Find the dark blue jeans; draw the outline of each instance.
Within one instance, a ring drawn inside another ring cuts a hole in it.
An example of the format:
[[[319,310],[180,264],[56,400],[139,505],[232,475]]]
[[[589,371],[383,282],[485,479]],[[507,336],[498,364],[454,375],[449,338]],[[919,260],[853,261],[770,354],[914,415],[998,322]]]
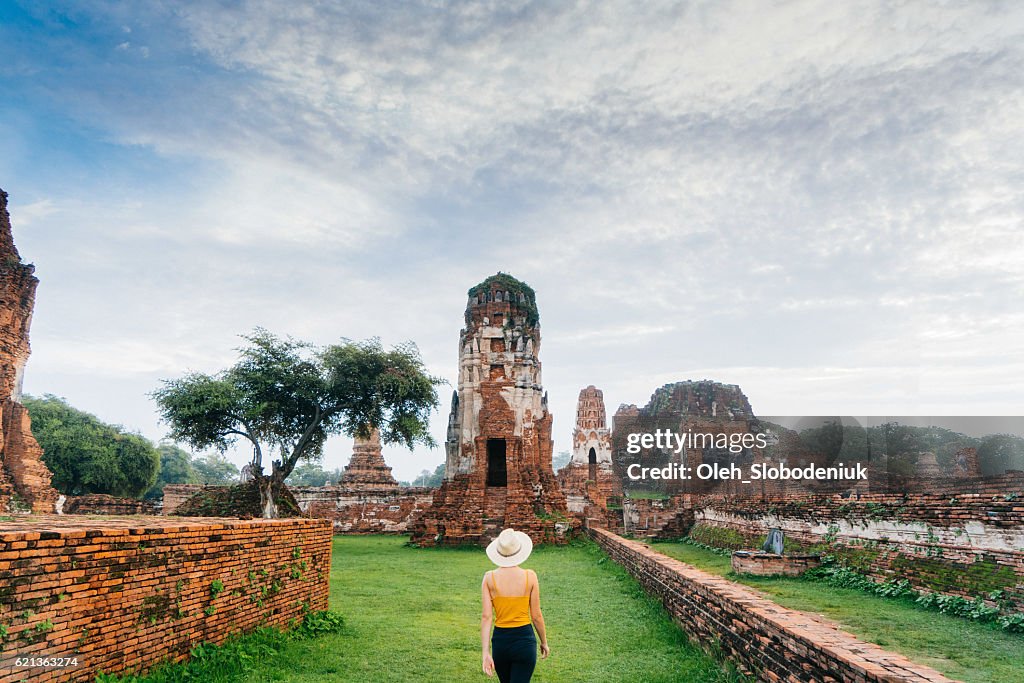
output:
[[[492,634],[492,656],[500,683],[529,683],[537,661],[537,643],[532,624],[519,627],[509,628],[494,627]]]

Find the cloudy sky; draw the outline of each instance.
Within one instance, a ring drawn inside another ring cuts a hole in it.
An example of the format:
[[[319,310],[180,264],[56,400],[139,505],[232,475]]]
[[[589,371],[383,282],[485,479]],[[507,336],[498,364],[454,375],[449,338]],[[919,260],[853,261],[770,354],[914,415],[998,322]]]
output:
[[[1014,2],[798,2],[566,3],[204,2],[0,3],[0,186],[8,191],[16,241],[40,279],[26,391],[59,394],[84,409],[158,439],[163,433],[148,395],[163,378],[230,365],[239,336],[257,326],[319,342],[378,336],[388,344],[414,339],[432,371],[455,382],[458,336],[467,288],[500,269],[535,287],[542,319],[544,377],[555,418],[556,450],[568,448],[576,396],[589,383],[604,389],[610,415],[619,403],[645,403],[655,388],[670,381],[708,378],[741,385],[758,414],[949,415],[1022,414],[1024,400],[1024,5]],[[441,462],[444,452],[387,450],[388,458],[403,479]],[[338,438],[328,448],[327,467],[345,463],[351,442]],[[433,432],[442,439],[449,388]]]

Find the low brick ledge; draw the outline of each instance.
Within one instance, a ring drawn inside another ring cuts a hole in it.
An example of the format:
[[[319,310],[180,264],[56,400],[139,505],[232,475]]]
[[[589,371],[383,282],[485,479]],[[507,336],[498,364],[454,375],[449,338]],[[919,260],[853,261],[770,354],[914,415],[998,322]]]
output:
[[[28,515],[0,522],[0,542],[128,535],[170,533],[189,530],[199,526],[212,531],[245,528],[253,526],[279,526],[293,529],[296,525],[309,527],[330,526],[327,520],[296,517],[275,519],[252,518],[170,517],[155,515],[128,515],[124,516],[92,515]]]
[[[820,682],[825,683],[893,683],[914,682],[949,683],[953,680],[930,668],[916,663],[906,657],[861,640],[810,614],[785,608],[746,587],[661,554],[643,544],[623,538],[604,529],[591,527],[588,534],[617,562],[623,565],[649,592],[660,598],[675,620],[689,636],[706,646],[717,645],[744,673],[756,675],[762,681],[794,683]]]

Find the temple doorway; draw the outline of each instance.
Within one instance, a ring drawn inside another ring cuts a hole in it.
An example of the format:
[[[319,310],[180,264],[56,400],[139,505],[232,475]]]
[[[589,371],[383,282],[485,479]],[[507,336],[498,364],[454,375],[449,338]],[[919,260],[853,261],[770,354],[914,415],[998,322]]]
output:
[[[507,486],[507,476],[506,443],[505,439],[487,439],[487,486],[499,487],[503,487]]]
[[[588,478],[592,481],[596,481],[597,477],[597,457],[595,448],[591,447],[588,455],[589,471]]]

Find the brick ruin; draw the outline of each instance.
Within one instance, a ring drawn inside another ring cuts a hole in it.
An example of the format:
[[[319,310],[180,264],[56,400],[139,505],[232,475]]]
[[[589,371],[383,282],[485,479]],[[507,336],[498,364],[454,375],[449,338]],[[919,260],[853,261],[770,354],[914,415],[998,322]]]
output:
[[[878,582],[906,579],[916,590],[982,600],[1008,612],[1024,611],[1024,496],[1010,494],[994,495],[961,488],[956,494],[940,490],[930,493],[809,494],[762,498],[746,498],[730,496],[693,496],[690,502],[692,527],[688,533],[702,542],[724,548],[758,548],[770,528],[782,529],[793,552],[809,550],[830,555],[845,565]],[[1005,490],[1022,490],[1024,475],[1012,473],[991,479]],[[989,597],[998,591],[998,601]]]
[[[356,437],[351,458],[338,483],[342,487],[355,491],[366,490],[370,491],[391,492],[399,487],[391,472],[391,467],[387,465],[383,457],[379,433],[378,429],[373,429],[369,437],[365,438]]]
[[[602,391],[591,385],[581,390],[578,400],[575,426],[573,432],[573,448],[571,460],[558,473],[559,484],[566,495],[568,508],[571,512],[585,514],[588,506],[606,507],[609,497],[622,495],[622,480],[613,471],[611,431],[607,427],[605,403]]]
[[[534,291],[524,283],[501,272],[469,290],[464,329],[460,333],[458,390],[453,394],[446,446],[446,476],[429,509],[413,524],[413,541],[420,544],[482,544],[490,541],[504,527],[512,527],[530,534],[535,543],[558,541],[576,522],[568,517],[567,503],[552,469],[552,421],[541,379],[539,318]]]
[[[702,543],[729,549],[758,550],[770,528],[781,528],[787,537],[787,552],[817,552],[831,555],[847,566],[878,582],[906,579],[915,590],[981,600],[1008,613],[1024,611],[1024,472],[1009,471],[999,476],[980,477],[977,450],[966,446],[954,452],[946,469],[941,468],[934,453],[919,453],[913,477],[888,471],[884,458],[869,465],[867,481],[765,481],[743,484],[739,481],[643,482],[643,486],[656,489],[652,498],[624,496],[610,499],[603,515],[587,514],[590,524],[646,538],[677,538],[688,535]],[[734,453],[713,449],[690,449],[682,455],[689,466],[704,462],[735,463],[747,472],[753,463],[784,461],[792,465],[827,462],[827,455],[811,450],[794,431],[758,420],[738,386],[705,381],[672,383],[657,390],[646,407],[622,406],[614,417],[613,461],[621,477],[626,463],[639,462],[644,466],[662,466],[681,457],[650,448],[634,456],[625,453],[629,433],[669,429],[679,434],[687,430],[715,433],[764,432],[771,437],[768,448]]]
[[[378,431],[374,430],[368,438],[356,438],[349,464],[337,484],[324,486],[289,486],[288,490],[304,516],[331,520],[335,533],[407,533],[413,519],[432,504],[434,492],[433,488],[400,486],[391,474],[391,469],[384,460]],[[181,505],[198,494],[223,493],[228,487],[192,485],[168,485],[164,489],[162,514],[175,514]]]
[[[612,442],[615,472],[626,488],[652,488],[652,482],[630,482],[626,476],[626,467],[632,463],[638,463],[643,467],[663,467],[670,463],[682,463],[694,468],[703,463],[727,464],[733,461],[742,466],[764,457],[758,449],[745,449],[739,454],[712,447],[688,448],[677,454],[655,448],[645,448],[637,455],[627,454],[627,439],[630,433],[652,433],[660,429],[683,435],[687,432],[730,435],[753,433],[759,430],[757,419],[747,398],[737,385],[704,380],[700,381],[685,381],[665,385],[655,391],[648,403],[642,408],[632,405],[621,405],[613,418]],[[697,480],[653,483],[659,491],[668,494],[706,490],[711,484]]]
[[[51,474],[42,460],[42,450],[32,434],[29,414],[19,401],[24,368],[29,355],[29,331],[38,279],[33,275],[34,266],[22,262],[14,243],[7,205],[7,193],[0,189],[0,464],[0,511],[24,509],[39,513],[52,512],[58,493],[50,486]]]

